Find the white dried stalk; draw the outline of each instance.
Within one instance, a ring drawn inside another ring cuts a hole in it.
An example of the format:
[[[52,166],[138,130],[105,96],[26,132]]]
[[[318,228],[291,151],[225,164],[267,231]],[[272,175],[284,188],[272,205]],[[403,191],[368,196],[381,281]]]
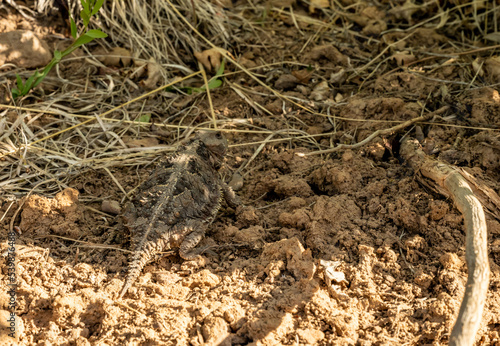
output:
[[[424,182],[434,187],[442,194],[451,198],[464,217],[464,221],[466,233],[466,259],[468,270],[468,276],[464,295],[456,322],[451,333],[449,345],[460,346],[472,345],[480,326],[483,311],[486,300],[490,274],[487,250],[487,226],[483,208],[479,200],[474,194],[466,179],[454,167],[435,160],[426,155],[421,149],[417,141],[412,139],[405,139],[402,144],[400,153],[403,158],[417,171],[424,177],[430,179]]]

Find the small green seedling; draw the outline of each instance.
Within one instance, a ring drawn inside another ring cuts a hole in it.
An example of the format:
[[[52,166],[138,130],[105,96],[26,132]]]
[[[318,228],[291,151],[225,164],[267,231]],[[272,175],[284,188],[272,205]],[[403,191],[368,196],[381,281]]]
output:
[[[14,99],[26,95],[33,88],[40,84],[54,66],[60,62],[62,58],[68,55],[81,46],[97,38],[104,38],[108,36],[107,34],[98,29],[88,30],[88,25],[92,16],[96,15],[100,8],[101,8],[105,0],[80,0],[83,8],[80,13],[80,16],[84,24],[84,29],[79,36],[75,21],[70,16],[71,30],[71,34],[74,40],[74,41],[68,48],[63,51],[55,50],[53,58],[45,68],[41,72],[37,70],[24,83],[19,75],[16,75],[17,83],[17,88],[12,89],[12,95]]]
[[[149,123],[151,119],[151,114],[149,113],[145,113],[147,114],[143,114],[135,121],[139,122],[144,123]]]

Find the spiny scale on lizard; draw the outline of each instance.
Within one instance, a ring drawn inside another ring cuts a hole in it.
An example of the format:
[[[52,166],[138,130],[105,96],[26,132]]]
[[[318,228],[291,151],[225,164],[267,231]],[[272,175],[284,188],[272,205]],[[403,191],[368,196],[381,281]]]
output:
[[[222,164],[228,147],[227,140],[220,132],[200,132],[190,141],[182,146],[171,156],[160,162],[158,166],[150,177],[139,187],[135,197],[126,207],[123,215],[127,228],[131,229],[134,251],[129,266],[129,271],[119,297],[120,299],[136,280],[144,267],[157,254],[167,249],[178,248],[180,256],[185,259],[193,259],[199,256],[199,252],[194,248],[203,237],[208,226],[214,219],[220,207],[221,199],[225,200],[229,206],[234,207],[240,205],[240,200],[230,187],[221,180],[218,170]]]

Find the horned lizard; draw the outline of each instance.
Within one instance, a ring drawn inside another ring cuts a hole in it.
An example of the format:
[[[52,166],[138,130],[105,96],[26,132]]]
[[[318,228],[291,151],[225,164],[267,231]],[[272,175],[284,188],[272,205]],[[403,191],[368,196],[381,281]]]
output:
[[[208,226],[214,220],[223,198],[230,207],[237,207],[240,203],[239,198],[229,186],[221,180],[218,171],[222,164],[228,147],[227,140],[220,132],[200,132],[194,138],[178,148],[173,155],[160,162],[155,171],[139,188],[131,203],[126,206],[123,215],[126,226],[131,230],[134,248],[127,277],[118,298],[121,298],[136,280],[145,265],[157,254],[167,249],[178,248],[181,258],[188,260],[198,258],[200,251],[194,248],[203,237]]]

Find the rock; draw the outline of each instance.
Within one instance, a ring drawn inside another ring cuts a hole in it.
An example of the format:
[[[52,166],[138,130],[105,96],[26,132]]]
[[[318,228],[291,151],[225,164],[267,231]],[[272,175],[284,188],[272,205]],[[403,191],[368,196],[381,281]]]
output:
[[[285,90],[289,90],[294,88],[299,82],[298,78],[290,74],[282,74],[276,81],[274,86],[278,89]]]
[[[340,67],[336,67],[334,71],[330,75],[329,83],[339,85],[343,83],[344,83],[347,78],[347,74],[345,68]]]
[[[62,191],[56,194],[55,199],[56,204],[57,202],[57,208],[64,213],[72,213],[76,212],[77,208],[78,199],[79,193],[77,190],[71,188],[67,188]]]
[[[493,83],[495,83],[500,82],[500,59],[499,55],[494,57],[488,58],[485,62],[485,67],[489,77],[490,77]]]
[[[306,204],[306,203],[305,199],[298,197],[293,196],[289,198],[289,199],[286,203],[289,209],[296,209],[304,207]]]
[[[53,315],[56,320],[65,320],[71,317],[75,320],[79,320],[79,316],[84,310],[86,306],[81,296],[77,295],[66,295],[64,296],[59,296],[54,299],[53,306]]]
[[[420,270],[420,271],[416,273],[414,279],[414,283],[424,289],[428,289],[432,283],[433,279],[434,279],[433,276],[430,275]]]
[[[110,66],[119,67],[124,66],[126,67],[131,65],[132,59],[132,53],[127,49],[120,47],[113,47],[109,53],[103,48],[99,48],[93,53],[98,57],[96,58],[106,66]]]
[[[281,340],[289,333],[293,331],[294,327],[294,319],[291,313],[286,313],[274,310],[263,310],[258,316],[250,319],[242,328],[246,329],[249,337],[252,339],[255,345],[279,345]]]
[[[79,336],[75,341],[75,345],[78,346],[90,346],[91,344],[85,337],[81,336]]]
[[[327,98],[331,91],[326,81],[322,81],[316,85],[310,95],[310,98],[316,101],[321,101]]]
[[[305,229],[307,225],[310,221],[310,217],[305,210],[301,208],[296,210],[292,213],[284,212],[279,215],[278,220],[280,225],[287,227],[292,227],[298,229]]]
[[[52,57],[49,47],[45,41],[38,38],[32,31],[24,30],[16,30],[0,34],[0,65],[7,63],[11,63],[19,67],[30,68],[42,67],[46,65],[51,61]]]
[[[231,181],[227,184],[234,190],[232,191],[239,191],[243,187],[244,183],[243,177],[240,174],[236,173],[232,176],[232,177]]]
[[[430,201],[429,204],[429,208],[430,210],[429,215],[430,219],[434,221],[438,221],[445,217],[449,212],[449,205],[444,201],[436,200],[434,201]]]
[[[109,213],[115,215],[117,215],[121,213],[121,208],[119,202],[112,200],[104,200],[103,202],[102,200],[101,210],[104,212]]]

